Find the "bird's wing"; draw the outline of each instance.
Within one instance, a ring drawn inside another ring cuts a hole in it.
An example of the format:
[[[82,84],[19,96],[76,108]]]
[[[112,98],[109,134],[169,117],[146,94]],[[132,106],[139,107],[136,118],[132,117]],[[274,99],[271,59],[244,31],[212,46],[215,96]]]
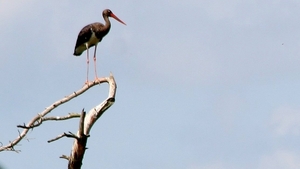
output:
[[[88,25],[83,28],[82,29],[79,33],[78,36],[75,47],[75,49],[81,45],[82,45],[87,42],[88,42],[88,41],[90,38],[92,34],[92,24],[90,24]]]
[[[99,30],[101,30],[104,26],[103,24],[99,23],[95,22],[97,23],[94,23],[87,25],[79,32],[75,47],[74,51],[74,55],[77,56],[81,55],[81,54],[85,49],[86,51],[86,47],[82,45],[84,45],[89,41],[93,33],[94,32],[99,40],[100,42],[103,36],[99,35],[98,34]],[[92,45],[88,47],[92,47],[94,45]]]

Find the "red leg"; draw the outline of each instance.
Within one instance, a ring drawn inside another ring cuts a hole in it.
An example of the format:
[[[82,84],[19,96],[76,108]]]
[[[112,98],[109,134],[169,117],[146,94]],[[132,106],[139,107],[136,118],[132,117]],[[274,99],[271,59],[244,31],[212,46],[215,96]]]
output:
[[[85,83],[88,84],[88,80],[89,68],[89,51],[88,46],[86,43],[87,51],[87,78]]]
[[[98,79],[97,71],[96,66],[97,68],[96,63],[96,56],[97,44],[95,45],[94,56],[94,63],[95,77],[97,81]]]

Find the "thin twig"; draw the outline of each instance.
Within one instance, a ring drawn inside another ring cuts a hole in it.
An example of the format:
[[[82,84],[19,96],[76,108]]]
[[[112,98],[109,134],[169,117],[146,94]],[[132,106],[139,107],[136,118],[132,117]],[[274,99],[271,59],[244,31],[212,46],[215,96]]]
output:
[[[65,155],[63,155],[59,157],[65,159],[69,161],[69,157]]]

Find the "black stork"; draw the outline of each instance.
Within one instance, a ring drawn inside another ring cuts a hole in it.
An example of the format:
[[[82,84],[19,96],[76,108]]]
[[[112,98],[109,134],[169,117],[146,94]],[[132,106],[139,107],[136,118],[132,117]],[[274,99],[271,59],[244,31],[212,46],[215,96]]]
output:
[[[82,31],[79,32],[74,51],[74,55],[76,56],[80,56],[86,49],[87,51],[87,79],[86,83],[88,83],[89,61],[89,51],[88,49],[94,46],[95,46],[94,53],[94,65],[96,80],[98,79],[96,68],[96,53],[97,45],[102,39],[109,31],[111,26],[109,19],[110,16],[126,26],[126,24],[115,15],[114,15],[112,11],[108,9],[105,9],[102,14],[105,21],[105,25],[101,23],[98,22],[87,25],[80,30]]]

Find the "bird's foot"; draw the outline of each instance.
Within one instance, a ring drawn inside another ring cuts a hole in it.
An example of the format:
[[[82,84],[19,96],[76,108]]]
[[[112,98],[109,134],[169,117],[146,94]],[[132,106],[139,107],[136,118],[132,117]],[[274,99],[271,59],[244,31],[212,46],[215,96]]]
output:
[[[88,85],[92,83],[93,82],[91,82],[87,80],[86,80],[84,84],[84,85]]]
[[[100,81],[100,79],[96,76],[94,81],[96,82]]]

